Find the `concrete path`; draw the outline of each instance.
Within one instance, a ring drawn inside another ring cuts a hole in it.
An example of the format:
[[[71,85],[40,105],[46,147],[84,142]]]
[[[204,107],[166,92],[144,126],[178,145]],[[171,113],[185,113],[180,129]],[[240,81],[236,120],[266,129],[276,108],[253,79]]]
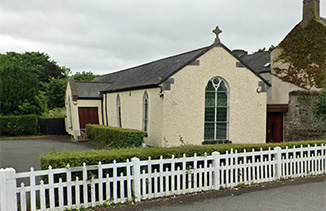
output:
[[[29,171],[32,166],[36,170],[40,170],[40,164],[38,159],[38,155],[44,153],[48,153],[54,150],[60,151],[65,149],[70,150],[74,150],[78,151],[94,149],[98,149],[100,148],[95,146],[84,142],[72,142],[68,136],[50,136],[50,137],[38,139],[15,139],[11,140],[7,139],[0,139],[0,168],[13,167],[18,172]]]
[[[253,211],[274,211],[278,210],[291,211],[326,211],[326,181],[322,182],[314,183],[308,183],[299,185],[282,187],[273,189],[257,191],[240,195],[231,195],[226,197],[196,201],[186,204],[170,206],[150,208],[144,210],[151,211],[196,211],[200,210],[203,211],[207,210],[224,211],[230,210]]]
[[[244,188],[219,191],[212,191],[193,194],[182,195],[173,197],[155,199],[153,200],[145,201],[132,205],[120,205],[107,209],[94,209],[101,211],[105,210],[118,211],[135,211],[139,210],[144,211],[224,211],[296,211],[326,211],[326,179],[325,175],[307,178],[300,178],[292,180],[277,181]]]

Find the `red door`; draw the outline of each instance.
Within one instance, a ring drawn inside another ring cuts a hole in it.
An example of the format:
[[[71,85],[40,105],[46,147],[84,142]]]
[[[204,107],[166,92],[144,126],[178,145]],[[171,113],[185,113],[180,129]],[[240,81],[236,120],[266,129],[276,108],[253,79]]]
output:
[[[267,143],[280,142],[284,141],[283,140],[283,113],[279,112],[268,113],[267,116]]]
[[[84,129],[86,126],[86,124],[99,124],[98,109],[98,107],[79,107],[78,110],[79,119],[80,129]]]

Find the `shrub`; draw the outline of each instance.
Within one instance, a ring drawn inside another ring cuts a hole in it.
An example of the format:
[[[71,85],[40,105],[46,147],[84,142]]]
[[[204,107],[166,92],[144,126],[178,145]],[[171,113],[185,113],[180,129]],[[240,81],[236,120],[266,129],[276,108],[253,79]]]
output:
[[[47,110],[43,112],[39,118],[42,119],[51,119],[64,118],[66,113],[65,107],[61,108],[55,108],[51,110]]]
[[[0,116],[0,135],[3,136],[12,136],[29,135],[33,135],[37,134],[37,130],[38,126],[37,117],[36,115],[22,115],[18,116]]]
[[[147,160],[149,156],[152,159],[159,159],[161,155],[165,158],[169,158],[173,155],[176,157],[182,157],[184,153],[187,156],[193,156],[195,152],[199,156],[203,156],[206,152],[209,156],[212,152],[217,151],[223,154],[231,149],[236,150],[239,152],[255,150],[272,148],[279,146],[282,148],[295,146],[300,148],[300,145],[307,146],[308,144],[313,145],[315,144],[320,145],[326,143],[326,139],[322,141],[315,141],[293,142],[262,144],[229,144],[193,146],[187,146],[167,148],[158,147],[134,148],[103,150],[79,151],[65,151],[55,152],[45,155],[44,154],[39,157],[42,169],[47,169],[50,164],[54,168],[61,168],[66,167],[68,163],[71,167],[80,166],[84,163],[88,165],[96,165],[100,161],[103,163],[111,163],[115,160],[118,162],[125,162],[128,158],[129,160],[133,157],[137,157],[141,160]]]
[[[107,148],[117,148],[136,147],[140,147],[143,142],[144,133],[141,131],[130,129],[126,129],[107,126],[101,125],[95,125],[88,124],[86,127],[87,135],[90,142],[90,143]]]

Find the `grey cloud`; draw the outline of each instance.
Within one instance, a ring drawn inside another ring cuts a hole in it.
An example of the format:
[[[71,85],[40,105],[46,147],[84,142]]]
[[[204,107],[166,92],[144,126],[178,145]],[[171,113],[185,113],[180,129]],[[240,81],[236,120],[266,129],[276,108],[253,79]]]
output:
[[[97,74],[103,74],[108,72],[125,68],[209,45],[213,42],[215,35],[211,32],[218,24],[223,31],[220,36],[223,43],[232,49],[237,48],[243,48],[251,52],[263,47],[268,47],[272,44],[277,45],[281,40],[301,18],[302,1],[276,0],[271,1],[251,0],[234,0],[230,1],[214,0],[167,0],[163,1],[137,0],[124,0],[120,1],[112,0],[46,0],[30,0],[26,1],[10,0],[2,0],[0,7],[0,54],[12,50],[23,52],[32,49],[47,53],[60,64],[71,68],[73,72],[87,70],[93,71]],[[321,0],[321,7],[322,16],[324,11],[326,0]],[[9,41],[13,43],[5,43],[1,40]]]

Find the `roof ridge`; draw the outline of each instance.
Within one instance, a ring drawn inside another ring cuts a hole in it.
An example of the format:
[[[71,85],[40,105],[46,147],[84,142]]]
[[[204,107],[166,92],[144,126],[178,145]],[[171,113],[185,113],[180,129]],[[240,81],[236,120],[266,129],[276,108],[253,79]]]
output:
[[[119,73],[133,69],[152,64],[156,62],[162,61],[176,57],[184,55],[190,53],[194,53],[192,52],[203,50],[203,49],[211,47],[212,46],[208,46],[204,47],[196,49],[182,53],[181,53],[174,55],[166,57],[152,61],[142,64],[131,67],[113,72],[107,74],[101,75],[98,77],[106,76],[117,73]]]
[[[75,83],[89,83],[96,84],[94,83],[99,84],[108,84],[108,82],[104,82],[90,81],[75,81]]]

